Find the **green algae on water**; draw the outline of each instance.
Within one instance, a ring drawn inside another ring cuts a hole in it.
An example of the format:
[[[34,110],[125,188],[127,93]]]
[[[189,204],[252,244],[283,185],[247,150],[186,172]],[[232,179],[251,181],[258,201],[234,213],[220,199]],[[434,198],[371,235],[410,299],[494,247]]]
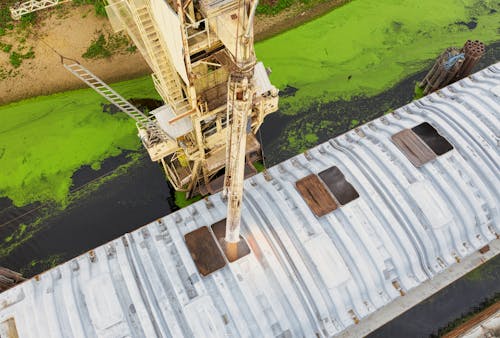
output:
[[[91,89],[84,89],[25,100],[0,107],[0,197],[9,197],[17,207],[37,201],[44,202],[53,201],[61,205],[66,203],[73,173],[83,165],[89,165],[97,169],[103,160],[109,157],[118,155],[124,150],[138,150],[140,146],[134,121],[122,113],[110,114],[102,112],[101,104],[107,102]],[[159,98],[149,77],[144,77],[139,79],[118,83],[112,86],[125,97],[138,97]]]
[[[175,191],[175,203],[179,208],[183,208],[192,204],[202,199],[202,195],[197,195],[188,199],[186,196],[186,192],[182,191]]]
[[[36,211],[37,218],[32,222],[28,224],[21,223],[7,236],[0,242],[0,258],[7,256],[31,239],[36,234],[44,228],[42,225],[49,217],[54,217],[63,210],[61,204],[57,204],[52,201],[48,201],[31,211]],[[82,186],[69,192],[65,200],[68,205],[72,205],[72,203],[83,198],[87,197],[94,192],[104,184],[119,176],[126,174],[131,167],[139,163],[139,161],[147,155],[141,152],[134,152],[126,155],[129,161],[119,166],[110,172],[93,180]]]
[[[292,114],[307,106],[313,101],[333,101],[337,99],[349,100],[352,96],[373,96],[391,87],[404,78],[429,66],[442,50],[450,46],[461,46],[468,39],[477,39],[488,43],[499,40],[500,13],[497,1],[459,0],[423,0],[419,1],[399,0],[355,0],[315,20],[257,44],[256,48],[257,56],[273,70],[271,77],[273,84],[282,89],[291,86],[298,89],[295,95],[281,99],[281,111],[286,114]],[[472,30],[462,23],[473,21],[477,23],[476,27]]]

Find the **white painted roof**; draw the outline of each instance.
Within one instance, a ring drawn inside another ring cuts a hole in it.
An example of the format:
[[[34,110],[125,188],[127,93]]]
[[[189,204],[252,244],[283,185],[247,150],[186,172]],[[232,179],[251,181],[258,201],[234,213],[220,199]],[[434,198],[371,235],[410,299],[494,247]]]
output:
[[[150,112],[156,118],[159,125],[168,135],[174,139],[187,133],[191,132],[193,128],[191,120],[189,116],[184,117],[179,119],[172,123],[169,122],[176,117],[176,116],[169,104],[166,104]]]
[[[262,62],[257,62],[254,68],[254,78],[253,78],[255,85],[256,89],[256,93],[257,95],[261,95],[267,92],[271,92],[271,91],[275,90],[275,88],[271,83],[269,79],[269,77],[265,68]]]
[[[500,62],[470,77],[359,128],[322,144],[269,169],[267,179],[261,174],[246,180],[242,231],[252,250],[250,254],[205,277],[199,274],[185,244],[183,235],[202,226],[209,226],[225,217],[226,207],[219,194],[178,211],[59,266],[0,295],[0,322],[13,317],[20,337],[224,337],[307,337],[335,335],[401,296],[392,282],[398,283],[404,293],[452,266],[462,265],[457,260],[472,254],[495,238],[495,233],[499,233],[499,160],[498,147],[500,99],[491,89],[500,84]],[[316,173],[336,165],[358,192],[360,197],[318,219],[295,189],[295,181],[312,173]],[[455,148],[418,168],[414,167],[390,139],[391,135],[424,122],[430,122]]]

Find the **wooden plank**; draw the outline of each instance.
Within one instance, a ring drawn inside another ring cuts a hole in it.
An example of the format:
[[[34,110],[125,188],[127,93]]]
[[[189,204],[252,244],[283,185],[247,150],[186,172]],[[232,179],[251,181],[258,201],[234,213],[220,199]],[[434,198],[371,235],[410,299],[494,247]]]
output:
[[[391,136],[392,141],[403,153],[415,167],[421,167],[426,163],[433,160],[437,157],[435,153],[431,150],[427,144],[423,142],[421,138],[416,135],[411,129],[406,129]]]
[[[303,198],[315,215],[319,217],[323,216],[337,208],[337,204],[331,195],[317,176],[312,174],[301,179],[296,182],[296,187],[299,192]]]

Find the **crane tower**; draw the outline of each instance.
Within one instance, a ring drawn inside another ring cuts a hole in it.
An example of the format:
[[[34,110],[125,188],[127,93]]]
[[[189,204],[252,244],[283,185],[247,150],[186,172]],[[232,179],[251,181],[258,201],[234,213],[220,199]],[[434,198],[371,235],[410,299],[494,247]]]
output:
[[[257,63],[253,46],[253,22],[258,0],[108,0],[106,11],[113,29],[117,32],[126,32],[135,44],[153,72],[152,77],[155,87],[165,104],[151,112],[148,117],[138,115],[123,98],[116,99],[116,93],[109,94],[108,87],[84,68],[74,64],[65,67],[107,98],[111,95],[122,104],[124,111],[137,120],[138,134],[152,161],[160,162],[172,186],[179,191],[185,191],[189,195],[197,193],[212,193],[222,190],[228,202],[226,240],[230,243],[238,241],[244,175],[255,170],[251,163],[261,157],[260,145],[255,136],[266,115],[278,109],[278,90],[270,83],[267,71],[262,63]],[[11,7],[12,17],[17,18],[24,14],[56,5],[67,0],[30,0]]]

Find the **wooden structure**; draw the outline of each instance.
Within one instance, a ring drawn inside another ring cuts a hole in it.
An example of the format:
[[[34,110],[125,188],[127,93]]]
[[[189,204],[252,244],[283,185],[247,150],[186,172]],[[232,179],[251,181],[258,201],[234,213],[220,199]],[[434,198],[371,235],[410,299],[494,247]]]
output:
[[[9,269],[2,267],[0,267],[0,292],[2,292],[24,281],[25,280],[20,273],[15,272]]]
[[[485,52],[486,51],[484,43],[477,40],[474,41],[468,40],[461,49],[455,48],[447,48],[439,57],[431,69],[425,77],[419,84],[419,87],[423,89],[423,93],[427,94],[442,88],[471,74],[474,67]]]

